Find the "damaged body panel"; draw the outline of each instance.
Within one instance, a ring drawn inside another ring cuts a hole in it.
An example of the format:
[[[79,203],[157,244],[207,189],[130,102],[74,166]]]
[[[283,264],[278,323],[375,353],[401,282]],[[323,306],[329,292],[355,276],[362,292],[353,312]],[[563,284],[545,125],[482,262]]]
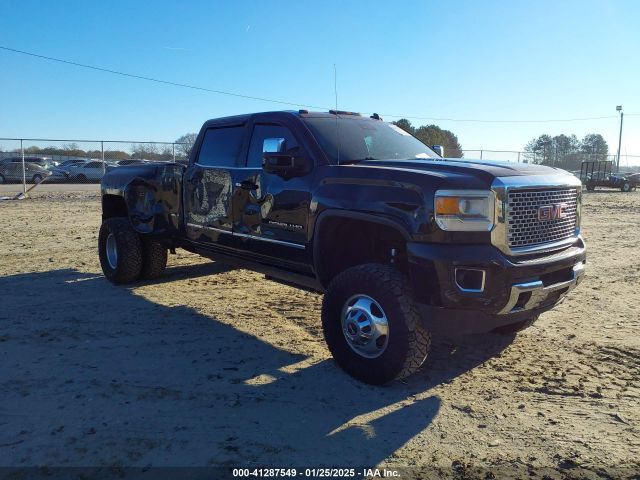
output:
[[[103,218],[119,213],[125,212],[135,230],[142,234],[166,235],[175,236],[181,229],[181,209],[183,166],[173,163],[159,163],[119,167],[106,174],[102,182],[103,208]]]

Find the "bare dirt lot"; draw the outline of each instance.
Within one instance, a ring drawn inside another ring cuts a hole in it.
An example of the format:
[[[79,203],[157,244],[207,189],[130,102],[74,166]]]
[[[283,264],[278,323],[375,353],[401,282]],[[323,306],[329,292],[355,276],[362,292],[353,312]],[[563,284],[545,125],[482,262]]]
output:
[[[583,229],[589,250],[586,280],[558,307],[516,338],[490,334],[435,341],[430,357],[417,376],[385,387],[370,387],[354,381],[334,365],[323,342],[319,324],[321,296],[266,281],[260,274],[227,268],[184,252],[170,258],[170,268],[161,280],[128,287],[113,287],[101,275],[96,249],[101,210],[97,192],[42,192],[29,201],[0,201],[0,466],[101,466],[116,469],[123,467],[220,465],[372,467],[378,465],[400,468],[404,476],[490,478],[508,476],[566,478],[631,477],[640,473],[640,193],[598,192],[584,194]]]

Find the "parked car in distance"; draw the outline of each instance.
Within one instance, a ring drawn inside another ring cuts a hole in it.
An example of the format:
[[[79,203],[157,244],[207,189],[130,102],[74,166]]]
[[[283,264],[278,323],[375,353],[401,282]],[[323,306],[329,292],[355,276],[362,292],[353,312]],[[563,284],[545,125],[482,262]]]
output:
[[[91,160],[89,159],[71,159],[63,162],[58,165],[58,168],[64,169],[68,169],[68,168],[77,166],[82,165]]]
[[[51,169],[52,175],[52,180],[59,181],[65,181],[70,179],[72,171],[77,167],[86,164],[91,160],[83,159],[71,159],[63,162],[56,167]]]
[[[58,162],[54,162],[51,158],[47,157],[37,156],[24,156],[24,162],[27,163],[36,164],[44,168],[48,168],[49,169],[58,166]],[[17,163],[22,164],[23,161],[22,156],[16,156],[4,158],[0,160],[0,164],[11,163]]]
[[[116,163],[117,166],[124,166],[138,164],[142,164],[146,162],[147,161],[136,159],[124,159],[126,160],[121,160],[117,162]]]
[[[22,163],[12,162],[8,162],[0,164],[0,184],[12,182],[22,182],[23,179],[30,183],[39,183],[52,175],[50,171],[35,163],[25,162],[24,167],[24,174]]]
[[[82,164],[71,168],[69,174],[69,179],[81,182],[100,181],[109,167],[107,163],[99,160],[92,160]]]
[[[637,188],[640,184],[640,173],[632,173],[626,175],[626,179],[631,183],[632,188]]]

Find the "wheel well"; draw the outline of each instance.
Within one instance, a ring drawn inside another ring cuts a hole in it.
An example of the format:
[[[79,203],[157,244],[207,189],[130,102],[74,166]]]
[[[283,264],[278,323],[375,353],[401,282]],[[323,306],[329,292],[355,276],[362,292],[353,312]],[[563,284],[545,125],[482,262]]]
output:
[[[318,277],[322,285],[326,287],[336,275],[349,268],[358,265],[368,263],[396,264],[398,269],[406,273],[406,240],[399,228],[371,221],[340,217],[333,217],[323,220],[314,244],[314,261]]]
[[[110,218],[117,217],[128,217],[128,211],[127,206],[124,199],[120,196],[114,195],[103,195],[102,200],[102,216],[103,220]]]

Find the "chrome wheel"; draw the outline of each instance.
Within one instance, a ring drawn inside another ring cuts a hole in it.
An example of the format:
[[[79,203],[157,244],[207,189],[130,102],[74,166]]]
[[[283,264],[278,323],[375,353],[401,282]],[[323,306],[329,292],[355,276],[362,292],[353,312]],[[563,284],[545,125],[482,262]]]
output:
[[[343,308],[341,316],[342,330],[347,343],[353,351],[365,358],[377,358],[386,350],[388,344],[389,332],[388,320],[385,313],[379,304],[372,298],[361,294],[357,294],[348,299]]]
[[[118,257],[116,239],[114,234],[110,233],[107,238],[106,243],[106,256],[110,267],[114,270],[116,270]]]

